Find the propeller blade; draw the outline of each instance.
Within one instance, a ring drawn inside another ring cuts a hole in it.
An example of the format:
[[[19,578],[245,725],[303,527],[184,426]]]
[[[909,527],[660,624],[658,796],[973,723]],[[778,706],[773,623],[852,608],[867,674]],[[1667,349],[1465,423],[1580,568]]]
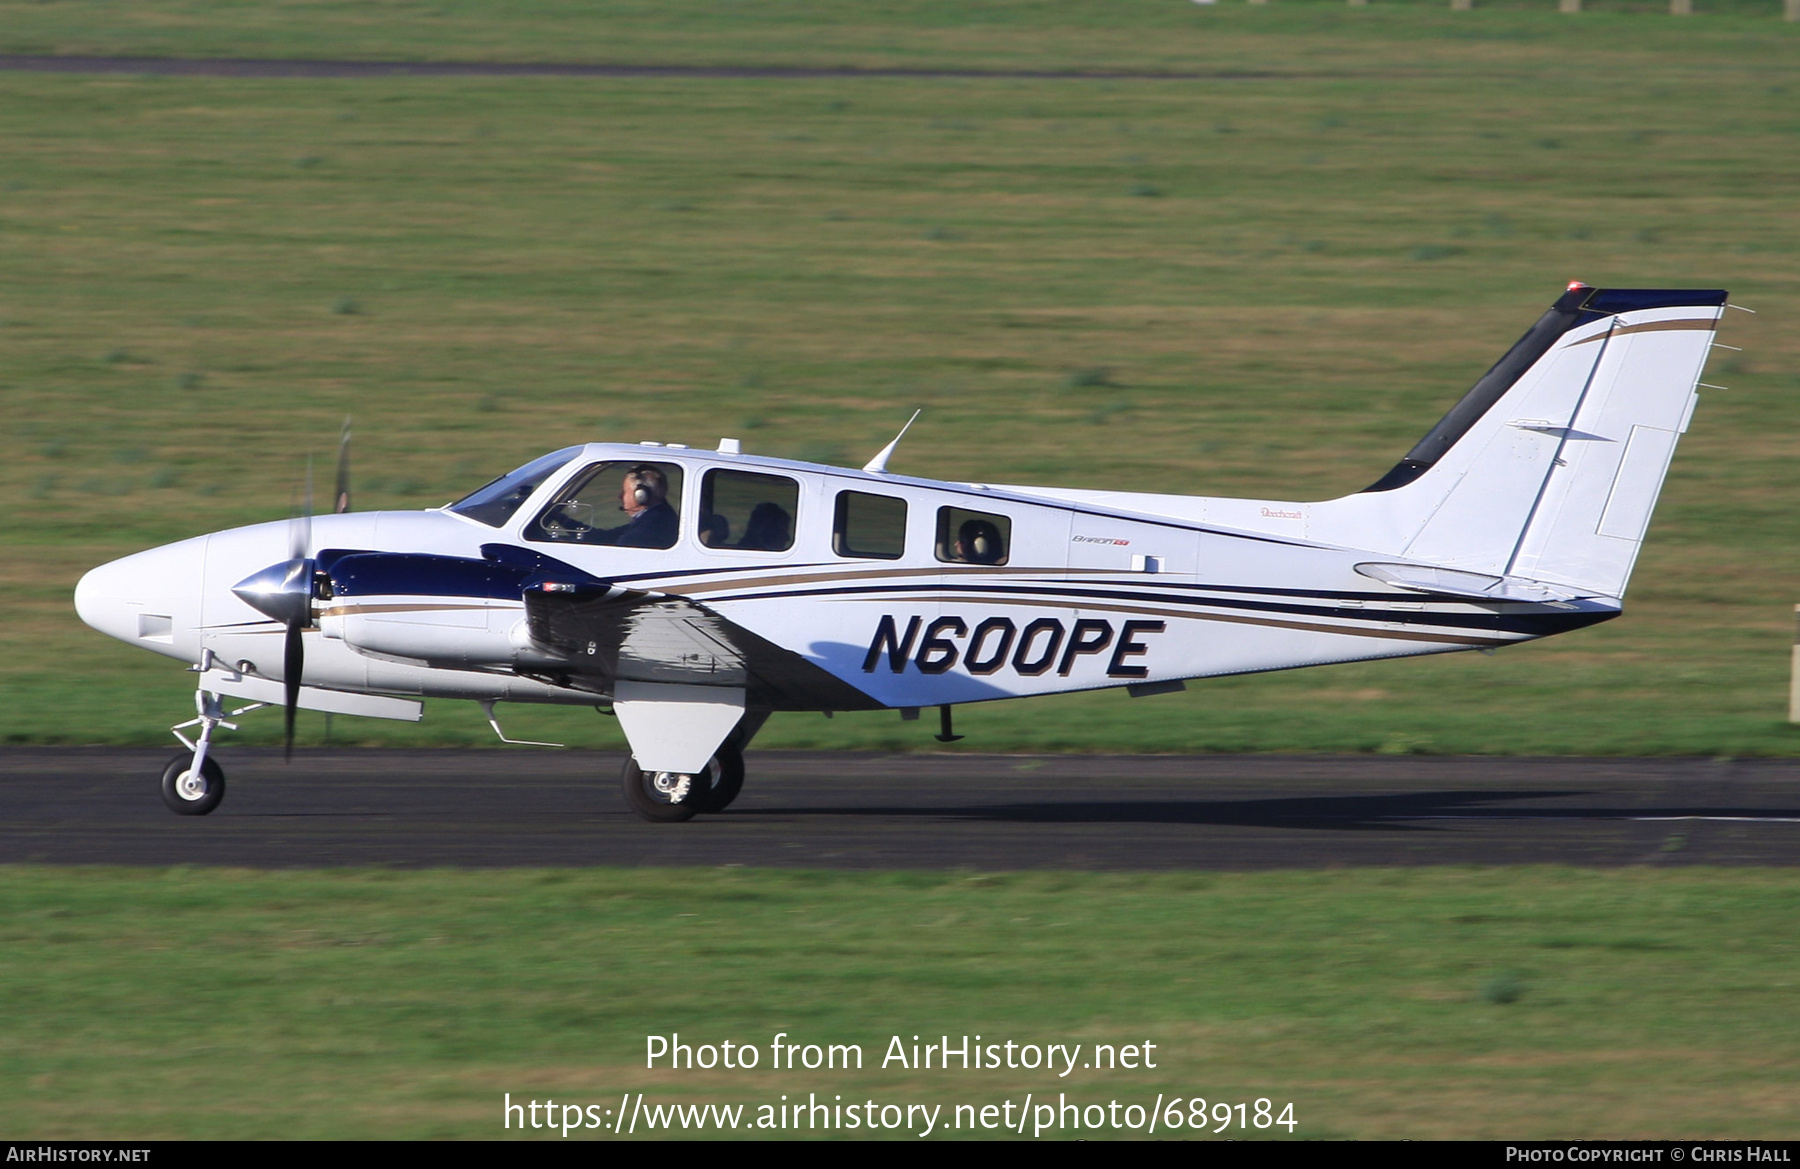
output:
[[[284,758],[291,761],[295,730],[296,711],[304,666],[304,653],[302,635],[302,621],[291,619],[286,628],[283,671],[285,691],[284,730]]]
[[[291,561],[305,560],[309,556],[311,537],[311,518],[313,510],[313,479],[312,460],[310,455],[308,459],[304,504],[289,522],[289,552]]]
[[[285,625],[283,668],[284,690],[284,758],[291,760],[298,700],[304,668],[303,630],[312,622],[311,606],[314,564],[310,558],[311,520],[314,507],[314,479],[313,460],[310,454],[307,461],[304,506],[290,526],[290,559],[285,570],[279,605]]]
[[[351,417],[347,415],[342,426],[336,481],[336,490],[333,510],[334,514],[348,513],[351,509],[350,467]]]

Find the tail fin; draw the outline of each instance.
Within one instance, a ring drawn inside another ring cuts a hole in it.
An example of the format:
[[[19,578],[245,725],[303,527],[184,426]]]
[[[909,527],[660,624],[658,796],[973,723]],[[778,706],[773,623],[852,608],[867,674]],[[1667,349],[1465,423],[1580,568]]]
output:
[[[1549,583],[1597,596],[1622,597],[1679,434],[1685,431],[1695,403],[1695,389],[1728,294],[1722,291],[1604,290],[1574,285],[1389,473],[1363,492],[1314,506],[1310,534],[1330,542],[1389,552],[1415,562]]]

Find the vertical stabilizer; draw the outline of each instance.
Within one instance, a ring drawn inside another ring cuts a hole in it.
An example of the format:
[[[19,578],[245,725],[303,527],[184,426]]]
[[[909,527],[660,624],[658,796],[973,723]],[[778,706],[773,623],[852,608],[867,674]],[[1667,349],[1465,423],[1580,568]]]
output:
[[[1411,561],[1556,584],[1600,596],[1622,596],[1676,443],[1694,408],[1695,391],[1727,294],[1713,290],[1604,290],[1575,285],[1563,296],[1398,465],[1365,492],[1313,506],[1312,538],[1402,555]]]

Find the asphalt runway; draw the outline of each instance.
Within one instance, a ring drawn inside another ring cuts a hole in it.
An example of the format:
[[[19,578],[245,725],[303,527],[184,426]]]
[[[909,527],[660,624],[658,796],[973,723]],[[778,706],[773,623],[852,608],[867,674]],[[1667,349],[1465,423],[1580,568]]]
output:
[[[1460,758],[1446,757],[1025,756],[751,752],[744,793],[730,811],[671,826],[642,822],[625,807],[618,788],[619,755],[519,750],[330,750],[298,752],[290,765],[273,751],[224,750],[228,797],[211,817],[175,817],[160,802],[156,783],[171,750],[0,748],[0,863],[277,866],[755,865],[789,867],[1158,870],[1457,864],[1682,865],[1790,865],[1800,858],[1800,760]]]

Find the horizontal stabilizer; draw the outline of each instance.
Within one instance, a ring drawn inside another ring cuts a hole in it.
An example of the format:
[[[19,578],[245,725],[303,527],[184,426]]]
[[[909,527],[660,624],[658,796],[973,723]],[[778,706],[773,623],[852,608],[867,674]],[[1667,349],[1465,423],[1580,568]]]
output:
[[[1526,579],[1429,566],[1377,563],[1356,564],[1355,571],[1368,578],[1411,591],[1481,600],[1540,603],[1591,598],[1600,594]]]

